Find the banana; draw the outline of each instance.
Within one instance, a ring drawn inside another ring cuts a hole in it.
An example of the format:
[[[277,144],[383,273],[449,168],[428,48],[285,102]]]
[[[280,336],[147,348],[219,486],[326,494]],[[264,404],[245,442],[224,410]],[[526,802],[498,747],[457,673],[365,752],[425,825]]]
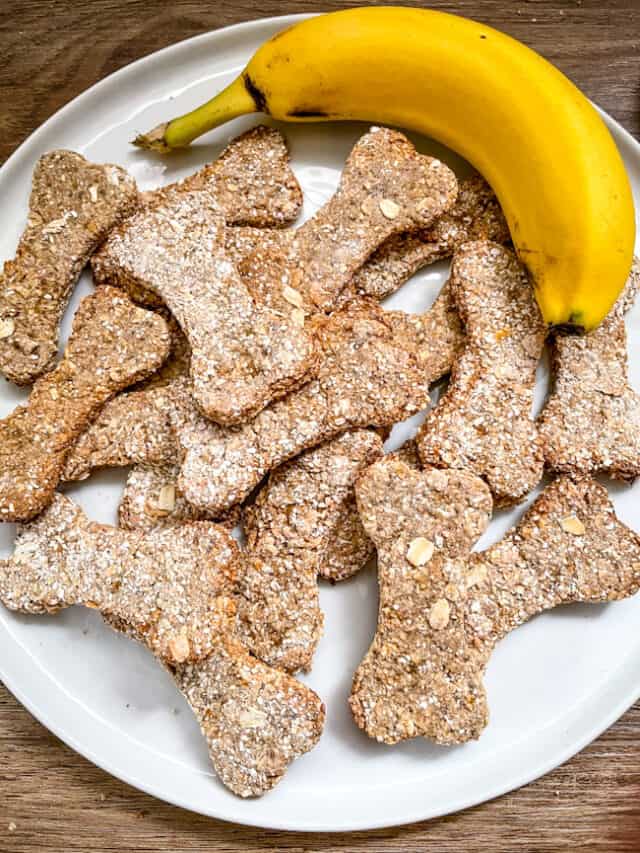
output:
[[[356,119],[408,128],[439,140],[469,160],[493,187],[506,214],[518,255],[530,271],[543,317],[549,324],[571,324],[592,330],[605,317],[625,283],[631,267],[635,236],[635,215],[630,185],[621,157],[603,121],[584,95],[555,67],[521,43],[485,25],[446,13],[401,7],[365,7],[312,17],[278,34],[261,46],[238,78],[206,104],[137,138],[136,144],[162,151],[184,146],[204,132],[242,114],[260,111],[282,120],[299,122]]]

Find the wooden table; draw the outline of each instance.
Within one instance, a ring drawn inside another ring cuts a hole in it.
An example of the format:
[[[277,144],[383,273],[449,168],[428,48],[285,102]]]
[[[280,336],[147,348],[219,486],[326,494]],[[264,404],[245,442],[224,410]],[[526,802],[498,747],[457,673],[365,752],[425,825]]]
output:
[[[507,853],[549,851],[640,851],[640,703],[604,735],[564,766],[526,788],[455,816],[396,829],[341,835],[290,834],[242,828],[197,816],[157,801],[108,776],[66,747],[32,718],[0,684],[0,852],[13,853],[20,851],[224,851],[415,851]],[[48,116],[93,83],[131,61],[175,41],[231,23],[274,14],[334,8],[358,4],[305,0],[65,0],[4,0],[0,4],[0,159],[4,159]],[[539,50],[575,80],[585,92],[637,136],[640,132],[640,0],[460,0],[450,3],[432,0],[431,6],[477,18],[501,28]]]

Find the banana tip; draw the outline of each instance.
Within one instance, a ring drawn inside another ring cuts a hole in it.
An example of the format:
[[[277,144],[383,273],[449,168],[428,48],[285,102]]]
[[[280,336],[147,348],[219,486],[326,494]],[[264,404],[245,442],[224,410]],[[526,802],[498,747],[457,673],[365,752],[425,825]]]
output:
[[[166,153],[171,150],[165,140],[165,133],[169,122],[165,122],[160,124],[147,133],[139,134],[132,142],[133,145],[143,149],[161,153]]]

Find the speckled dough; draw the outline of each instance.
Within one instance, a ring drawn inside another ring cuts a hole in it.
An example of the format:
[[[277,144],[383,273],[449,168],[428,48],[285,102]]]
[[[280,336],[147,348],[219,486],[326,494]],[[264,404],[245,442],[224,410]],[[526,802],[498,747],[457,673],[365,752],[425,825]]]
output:
[[[470,555],[470,549],[490,521],[491,496],[484,482],[467,471],[429,468],[420,473],[397,461],[386,459],[372,466],[357,483],[356,493],[363,524],[377,547],[380,596],[378,627],[372,646],[355,674],[350,702],[355,721],[371,737],[390,744],[419,735],[443,744],[457,744],[478,738],[488,721],[488,707],[482,677],[492,651],[499,639],[535,614],[564,603],[610,601],[633,595],[640,587],[640,537],[617,520],[606,490],[592,479],[560,477],[545,490],[514,529],[487,551]]]
[[[392,294],[416,272],[423,267],[452,255],[456,249],[464,243],[473,240],[484,239],[506,244],[510,239],[508,228],[496,197],[483,179],[476,176],[461,182],[457,199],[453,207],[436,220],[430,228],[414,232],[395,234],[384,242],[356,271],[337,298],[336,306],[341,307],[357,296],[368,296],[380,301]],[[282,230],[239,227],[226,230],[226,247],[234,263],[241,268],[248,257],[258,249],[269,253],[286,252],[296,233],[294,229]]]
[[[95,419],[81,435],[68,456],[62,478],[66,481],[85,479],[94,468],[125,466],[135,464],[161,464],[175,462],[177,450],[168,417],[168,410],[171,405],[171,385],[175,379],[187,376],[190,359],[189,346],[177,323],[168,312],[164,312],[171,334],[171,353],[160,369],[148,378],[107,402]]]
[[[245,532],[247,539],[244,570],[240,578],[239,631],[250,650],[267,663],[290,672],[310,669],[313,655],[322,632],[323,616],[319,607],[317,578],[319,574],[343,576],[356,572],[371,555],[373,547],[361,526],[355,508],[353,481],[369,464],[382,455],[382,442],[377,434],[368,430],[356,430],[342,435],[290,461],[273,472],[245,513]],[[346,518],[355,523],[345,527]]]
[[[50,507],[33,522],[19,530],[14,553],[8,561],[0,561],[0,600],[11,609],[32,613],[53,612],[76,603],[99,609],[111,626],[146,644],[168,667],[195,714],[206,738],[212,763],[222,782],[240,797],[259,796],[277,784],[292,761],[314,747],[322,733],[325,711],[320,698],[306,686],[252,658],[236,636],[234,592],[239,560],[238,545],[221,526],[202,522],[155,530],[148,536],[90,522],[71,500],[58,494]]]
[[[52,612],[78,604],[98,609],[110,624],[150,647],[155,654],[171,664],[204,659],[211,651],[218,635],[236,611],[232,597],[239,568],[240,554],[236,543],[225,529],[212,523],[200,522],[155,531],[147,536],[90,521],[75,503],[59,493],[49,508],[32,522],[19,530],[14,553],[10,560],[0,563],[0,598],[9,609],[33,613]]]
[[[105,287],[83,300],[75,316],[72,331],[62,359],[53,371],[43,376],[35,383],[27,404],[16,409],[0,423],[0,521],[24,521],[34,517],[50,502],[63,471],[67,457],[77,438],[112,395],[127,386],[146,377],[161,365],[169,353],[170,337],[166,322],[158,315],[134,306],[120,290]]]
[[[240,271],[255,295],[259,293],[273,305],[289,305],[308,314],[332,309],[340,293],[373,251],[392,235],[427,227],[452,206],[457,194],[457,181],[452,171],[438,160],[419,154],[403,134],[383,128],[374,128],[358,141],[348,158],[337,192],[317,213],[295,231],[292,238],[283,240],[277,247],[272,241],[260,247],[241,264]]]
[[[425,465],[469,469],[488,482],[497,505],[509,505],[523,498],[539,481],[543,468],[542,443],[531,415],[537,365],[542,352],[546,331],[528,277],[512,251],[496,244],[482,241],[466,244],[455,254],[449,286],[466,334],[465,348],[454,365],[448,390],[424,423],[417,439],[420,456]]]
[[[437,378],[430,369],[442,367],[442,356],[431,356],[439,347],[439,341],[433,341],[434,350],[420,345],[416,328],[420,319],[399,313],[385,312],[373,301],[360,300],[316,324],[320,366],[314,379],[284,399],[276,402],[244,426],[224,430],[199,417],[186,394],[185,403],[174,420],[182,467],[178,487],[189,502],[200,509],[216,514],[243,500],[269,471],[303,451],[350,429],[369,426],[387,427],[427,406],[429,385]]]
[[[571,335],[558,331],[552,338],[552,366],[554,377],[554,388],[538,422],[546,463],[552,470],[574,474],[582,474],[602,472],[621,480],[633,479],[640,474],[640,397],[628,383],[627,342],[624,315],[633,303],[640,285],[640,262],[636,258],[627,285],[608,316],[596,330],[584,335]]]
[[[190,370],[196,402],[206,416],[219,423],[231,424],[253,416],[270,400],[287,392],[313,364],[313,342],[300,332],[300,327],[290,312],[278,312],[256,303],[227,257],[225,249],[225,227],[213,195],[208,200],[203,190],[175,193],[164,205],[133,216],[119,239],[111,238],[109,251],[101,256],[101,276],[122,286],[132,281],[159,294],[186,334],[191,350]]]
[[[215,521],[232,530],[240,520],[241,513],[239,505],[216,518],[212,518],[191,506],[178,491],[177,485],[179,466],[174,462],[169,463],[134,466],[128,476],[118,510],[119,526],[125,529],[149,531],[160,526],[164,527],[189,521],[204,520]]]
[[[507,243],[510,239],[509,231],[500,206],[492,190],[479,175],[460,182],[458,197],[452,208],[437,219],[430,228],[414,232],[393,235],[380,246],[355,273],[350,283],[343,291],[340,297],[341,302],[355,295],[364,295],[381,300],[392,294],[418,270],[432,263],[449,257],[465,242],[477,240],[489,240],[499,243]]]
[[[281,779],[290,763],[313,748],[321,736],[325,718],[324,704],[312,690],[285,673],[270,667],[252,657],[241,643],[231,635],[224,635],[204,663],[186,664],[174,668],[175,681],[194,711],[207,742],[212,764],[221,781],[236,794],[242,797],[257,797],[272,789]]]
[[[75,152],[59,150],[47,153],[38,160],[33,175],[27,224],[19,242],[15,258],[5,263],[0,280],[0,371],[8,379],[20,385],[29,384],[53,365],[58,350],[59,326],[72,289],[89,257],[113,226],[134,211],[138,197],[135,181],[119,166],[91,164]]]
[[[144,194],[143,201],[149,207],[162,205],[179,193],[200,190],[214,194],[228,224],[264,228],[283,227],[293,222],[302,209],[303,199],[301,188],[290,166],[290,157],[285,139],[277,129],[258,125],[232,140],[217,160],[182,180]]]
[[[162,464],[174,462],[177,456],[177,448],[168,413],[173,403],[173,382],[165,386],[155,387],[124,393],[107,402],[95,420],[79,438],[66,459],[63,475],[65,481],[86,479],[94,469],[106,467],[122,467],[133,464]]]
[[[231,141],[218,159],[183,180],[142,194],[142,209],[133,222],[140,231],[144,229],[145,212],[174,201],[179,193],[201,192],[204,203],[208,204],[213,199],[229,225],[247,225],[259,228],[279,228],[291,223],[297,216],[302,206],[302,191],[290,167],[289,154],[284,137],[273,128],[258,126]],[[114,246],[120,243],[128,227],[126,223],[116,229],[92,260],[95,280],[99,283],[115,283],[109,281],[109,271],[117,262],[117,257],[111,257]],[[131,299],[145,305],[162,306],[162,298],[138,280],[125,276],[119,283],[127,288]],[[148,238],[151,242],[154,236],[149,232]]]

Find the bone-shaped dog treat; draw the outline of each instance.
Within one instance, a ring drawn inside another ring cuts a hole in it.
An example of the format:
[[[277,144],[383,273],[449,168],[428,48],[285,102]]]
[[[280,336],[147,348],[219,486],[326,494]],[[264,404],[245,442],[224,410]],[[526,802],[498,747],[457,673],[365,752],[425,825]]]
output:
[[[203,412],[216,422],[231,423],[253,416],[274,397],[282,395],[303,376],[313,363],[313,341],[302,332],[294,314],[273,311],[254,301],[225,252],[225,227],[213,195],[207,200],[205,190],[173,193],[166,203],[131,218],[122,233],[111,237],[108,252],[101,254],[101,276],[120,285],[134,282],[159,294],[184,331],[192,352],[190,369],[194,395]]]
[[[295,231],[292,239],[283,241],[280,247],[269,245],[259,249],[242,264],[241,271],[253,292],[275,305],[291,304],[299,311],[331,310],[338,296],[357,270],[378,246],[394,234],[426,227],[453,205],[457,192],[457,182],[451,170],[439,161],[417,153],[413,145],[399,132],[376,127],[360,139],[348,158],[337,192],[317,213]]]
[[[375,302],[361,300],[317,323],[315,331],[319,343],[320,367],[313,380],[263,411],[252,421],[240,427],[226,429],[220,428],[198,415],[187,393],[173,415],[182,466],[178,489],[193,506],[214,515],[243,500],[270,470],[300,453],[349,429],[371,426],[386,427],[420,410],[429,401],[428,386],[438,377],[431,372],[431,351],[418,348],[414,325],[418,320],[402,314],[385,313]],[[438,354],[432,361],[438,368],[443,358]],[[439,341],[433,341],[433,353],[439,349]]]
[[[174,669],[175,681],[194,711],[208,744],[210,759],[217,774],[223,783],[240,797],[255,797],[264,794],[279,782],[291,762],[312,749],[321,737],[325,716],[324,704],[312,690],[284,672],[274,669],[252,657],[238,640],[227,634],[203,663],[182,665]]]
[[[393,293],[418,270],[439,260],[449,257],[465,242],[480,240],[490,240],[502,244],[510,241],[510,234],[500,206],[492,190],[479,175],[460,182],[458,196],[452,208],[437,219],[431,227],[422,231],[394,235],[379,247],[356,272],[352,280],[340,296],[340,303],[355,295],[365,295],[381,300]]]
[[[415,232],[395,234],[383,243],[356,272],[337,298],[336,305],[343,306],[356,296],[367,296],[381,300],[392,294],[418,270],[434,262],[451,256],[463,243],[475,240],[489,240],[499,243],[507,243],[510,239],[509,231],[498,201],[490,188],[480,176],[461,181],[457,199],[451,210],[443,214],[430,228]],[[234,263],[241,268],[249,256],[258,249],[270,253],[286,251],[296,232],[292,229],[282,230],[239,227],[227,230],[226,247]]]
[[[151,207],[166,203],[178,192],[188,192],[201,189],[213,194],[228,224],[261,228],[282,227],[293,222],[301,211],[303,200],[301,188],[290,166],[290,157],[285,139],[278,130],[261,125],[251,129],[232,140],[217,160],[182,180],[143,194],[144,205]]]
[[[53,612],[76,603],[98,608],[111,626],[146,644],[169,668],[200,723],[208,743],[211,760],[223,783],[240,796],[258,796],[273,787],[281,778],[290,762],[314,746],[322,731],[325,709],[315,693],[285,674],[254,660],[235,635],[235,606],[233,597],[240,553],[235,542],[221,526],[208,523],[194,523],[141,534],[90,522],[72,501],[60,494],[42,515],[19,531],[13,556],[0,564],[0,600],[11,609],[32,613]]]
[[[290,167],[289,156],[285,140],[276,129],[258,126],[231,141],[218,159],[184,180],[142,194],[143,207],[131,222],[138,229],[139,241],[153,245],[153,223],[147,220],[148,211],[171,202],[181,193],[199,191],[205,205],[213,198],[228,224],[249,223],[257,229],[281,227],[293,221],[302,208],[302,191]],[[127,222],[115,230],[91,261],[96,281],[108,284],[113,267],[118,265],[118,245],[128,227]],[[131,298],[144,305],[157,306],[162,305],[162,298],[137,279],[125,276],[119,283],[127,288]]]
[[[124,393],[106,404],[94,422],[80,438],[68,457],[63,480],[85,479],[94,468],[138,464],[150,466],[159,465],[173,465],[177,457],[177,449],[169,415],[177,405],[173,381],[163,389],[156,387],[153,376],[144,390]],[[414,343],[428,381],[433,382],[448,372],[463,344],[463,337],[458,316],[449,293],[449,286],[445,285],[432,307],[424,315],[410,315],[399,312],[385,312],[384,319],[399,340],[407,339]],[[125,512],[146,528],[156,516],[157,495],[148,493],[156,488],[150,470],[132,479]],[[198,445],[222,434],[197,414],[189,391],[181,391],[182,410],[189,412],[188,421],[199,434]],[[168,514],[177,519],[220,518],[221,509],[192,508],[178,493],[177,510]],[[358,530],[360,525],[345,518],[344,540],[349,539],[349,530]],[[170,488],[178,484],[163,471],[159,476]],[[149,499],[149,517],[145,519],[143,509]],[[238,454],[237,465],[242,466],[242,457]],[[173,376],[176,372],[167,366],[168,373]],[[331,579],[339,579],[332,569]],[[336,427],[334,434],[344,430]]]
[[[190,361],[190,350],[187,342],[175,320],[167,313],[166,317],[171,335],[171,353],[159,370],[130,390],[118,395],[106,403],[96,418],[81,435],[67,458],[62,479],[66,481],[85,479],[94,468],[120,466],[135,464],[162,464],[174,461],[178,452],[168,418],[168,409],[172,405],[171,386],[174,380],[187,374]]]
[[[363,525],[377,546],[380,601],[378,628],[372,646],[355,674],[350,703],[356,722],[371,737],[389,744],[419,735],[443,744],[463,743],[480,735],[489,718],[482,677],[492,651],[499,639],[535,614],[563,603],[612,601],[634,594],[640,585],[640,537],[617,520],[605,489],[590,478],[559,478],[546,489],[515,528],[486,552],[468,555],[473,544],[489,522],[492,501],[485,483],[467,471],[429,468],[421,473],[388,458],[372,466],[357,483],[356,492]]]
[[[552,363],[554,375],[554,389],[537,424],[543,443],[546,463],[552,470],[574,474],[604,472],[617,479],[632,479],[640,474],[640,397],[628,383],[627,346],[624,314],[631,307],[640,284],[640,262],[636,259],[626,287],[609,314],[598,328],[585,335],[574,335],[558,332],[552,338]]]
[[[0,278],[0,371],[8,379],[20,385],[29,384],[52,366],[58,349],[59,327],[71,291],[90,255],[114,225],[134,211],[137,201],[137,190],[134,180],[118,166],[92,164],[75,152],[60,150],[47,153],[38,160],[33,175],[27,224],[19,242],[14,260],[6,262]]]
[[[497,505],[508,505],[524,497],[540,479],[543,467],[542,444],[531,415],[536,369],[544,344],[545,328],[526,273],[510,250],[489,242],[466,243],[454,256],[450,283],[451,291],[466,333],[466,344],[461,356],[454,364],[448,390],[424,423],[417,440],[422,463],[442,467],[467,468],[487,480]]]
[[[16,408],[12,414],[0,422],[0,521],[23,521],[34,517],[48,504],[61,477],[67,457],[75,441],[102,406],[114,393],[152,373],[168,355],[170,339],[167,325],[160,316],[135,306],[117,289],[104,288],[83,300],[75,316],[72,331],[62,359],[54,370],[37,380],[26,405]]]
[[[9,609],[32,613],[51,612],[79,604],[100,610],[104,618],[120,630],[149,646],[156,655],[169,663],[200,660],[209,654],[219,632],[226,629],[226,620],[236,612],[232,599],[240,557],[236,543],[225,529],[212,523],[202,522],[154,531],[149,535],[91,522],[77,505],[65,496],[57,494],[49,507],[31,523],[21,527],[12,558],[0,566],[0,598]]]
[[[305,453],[274,471],[251,505],[245,511],[245,531],[247,542],[244,570],[240,579],[239,630],[248,647],[259,658],[272,665],[290,672],[309,669],[316,646],[322,632],[323,618],[318,599],[318,575],[348,574],[360,568],[372,553],[372,544],[361,527],[355,508],[353,485],[356,478],[369,464],[382,455],[382,442],[377,434],[367,429],[349,432]],[[348,532],[349,540],[340,539],[340,523],[344,515],[357,522]]]
[[[105,467],[122,467],[133,464],[160,464],[171,463],[177,457],[177,448],[168,413],[173,403],[173,383],[166,385],[120,394],[106,404],[96,419],[79,438],[66,459],[63,475],[65,481],[81,480],[87,478],[93,469]]]
[[[216,519],[210,518],[187,503],[177,489],[179,467],[176,463],[151,464],[137,464],[128,476],[118,510],[119,526],[124,529],[149,531],[156,527],[179,524],[186,521],[213,520],[232,530],[240,520],[240,506],[234,507]]]

